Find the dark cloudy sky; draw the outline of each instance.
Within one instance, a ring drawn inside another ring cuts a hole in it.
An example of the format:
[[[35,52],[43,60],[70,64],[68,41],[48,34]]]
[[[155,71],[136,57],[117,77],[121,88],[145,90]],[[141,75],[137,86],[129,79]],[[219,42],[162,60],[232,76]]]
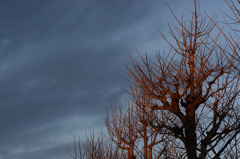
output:
[[[74,135],[84,137],[85,132],[97,131],[104,126],[102,118],[106,106],[110,106],[117,98],[120,103],[126,103],[128,98],[122,88],[127,88],[127,72],[123,64],[131,56],[135,57],[136,53],[133,47],[134,46],[142,53],[154,54],[159,50],[167,49],[166,44],[157,29],[167,34],[168,28],[167,22],[173,23],[173,18],[166,5],[168,3],[178,17],[182,11],[188,18],[193,4],[193,0],[153,0],[149,1],[143,0],[0,0],[0,7],[0,159],[66,159],[70,158],[66,150],[72,150]],[[201,0],[201,9],[208,11],[210,15],[216,12],[220,12],[218,8],[228,10],[223,0]]]

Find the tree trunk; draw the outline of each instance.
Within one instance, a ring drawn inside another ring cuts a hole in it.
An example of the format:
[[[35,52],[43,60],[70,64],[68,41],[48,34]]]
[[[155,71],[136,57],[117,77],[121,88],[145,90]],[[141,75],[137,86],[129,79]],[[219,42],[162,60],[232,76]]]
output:
[[[149,155],[149,159],[152,159],[152,147],[153,146],[149,147],[148,154],[149,152],[148,157]]]
[[[197,159],[197,144],[196,131],[195,114],[195,109],[192,109],[189,113],[186,121],[185,130],[185,134],[186,138],[185,139],[185,143],[184,143],[186,148],[188,159]]]
[[[147,132],[147,128],[145,124],[143,125],[144,137],[144,158],[148,159],[147,158],[148,154],[148,141]]]
[[[131,145],[128,151],[128,159],[135,159],[135,156],[133,154],[134,149],[134,145]]]

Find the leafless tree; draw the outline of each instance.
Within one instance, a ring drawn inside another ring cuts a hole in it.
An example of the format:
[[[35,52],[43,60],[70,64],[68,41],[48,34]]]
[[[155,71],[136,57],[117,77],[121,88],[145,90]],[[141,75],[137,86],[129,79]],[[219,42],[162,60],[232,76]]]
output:
[[[143,142],[143,149],[144,155],[142,155],[143,157],[147,159],[158,158],[162,158],[166,157],[169,158],[169,155],[174,153],[167,151],[170,140],[169,136],[164,135],[160,136],[158,135],[161,131],[161,129],[159,129],[151,127],[151,122],[150,118],[158,116],[160,114],[157,114],[147,107],[146,105],[149,105],[151,100],[145,95],[143,91],[137,89],[131,88],[131,93],[134,94],[132,101],[135,101],[134,108],[135,106],[135,115],[137,119],[139,127],[138,126],[138,130],[140,138],[139,137],[140,142]]]
[[[170,9],[177,22],[178,26],[174,26],[169,25],[170,33],[172,39],[168,39],[161,33],[170,48],[169,52],[165,53],[157,53],[155,57],[142,56],[137,50],[140,60],[130,58],[129,62],[126,66],[129,72],[130,79],[129,84],[130,88],[128,92],[131,97],[127,111],[123,112],[121,107],[117,104],[112,111],[108,111],[104,119],[107,129],[108,135],[99,135],[96,140],[93,135],[84,142],[79,142],[78,147],[75,143],[75,152],[74,159],[92,158],[101,159],[110,158],[119,159],[126,158],[131,159],[138,158],[153,159],[151,158],[172,159],[179,159],[186,158],[190,159],[221,158],[228,158],[233,159],[240,158],[240,139],[239,135],[240,129],[240,107],[238,103],[238,99],[240,95],[239,83],[240,79],[238,66],[239,58],[239,37],[236,38],[230,34],[226,34],[216,21],[216,16],[200,15],[200,11],[198,1],[194,0],[194,10],[192,17],[189,21],[184,20],[183,17],[178,18]],[[226,15],[236,24],[240,24],[240,12],[237,5],[240,5],[240,1],[226,0],[227,4],[233,12],[233,17]],[[226,38],[226,44],[220,44],[218,41],[221,36]],[[240,30],[233,29],[236,35]],[[218,30],[218,35],[212,32]]]
[[[227,151],[231,149],[231,145],[239,132],[240,125],[239,122],[239,106],[236,101],[239,96],[239,78],[234,74],[233,57],[227,55],[224,49],[218,43],[218,39],[222,32],[213,37],[212,32],[216,25],[214,16],[208,20],[208,17],[201,17],[196,0],[194,0],[195,5],[191,20],[187,23],[183,18],[179,19],[173,14],[179,26],[169,26],[171,35],[175,42],[175,45],[163,36],[171,48],[167,55],[157,54],[155,58],[150,60],[148,56],[144,58],[140,54],[141,62],[132,58],[127,66],[131,78],[130,87],[134,89],[140,89],[151,100],[149,104],[144,106],[160,115],[157,117],[150,118],[152,127],[161,130],[158,135],[167,135],[176,140],[172,142],[172,147],[182,149],[186,152],[178,158],[184,158],[184,154],[188,159],[207,158],[221,158]],[[134,99],[135,93],[131,93]],[[179,143],[178,145],[173,143]]]
[[[136,142],[139,137],[138,130],[138,126],[136,118],[134,117],[134,113],[133,109],[134,109],[130,104],[129,107],[126,113],[123,112],[121,107],[120,106],[116,106],[112,112],[112,115],[110,119],[108,111],[106,114],[105,121],[106,128],[107,126],[109,136],[111,141],[112,141],[116,144],[118,148],[125,150],[127,150],[129,159],[134,159],[137,157],[134,155],[134,151],[136,146]]]
[[[86,135],[86,139],[84,140],[77,139],[79,140],[74,139],[74,152],[72,155],[69,151],[69,155],[74,159],[118,159],[127,158],[127,154],[122,150],[115,146],[114,143],[109,140],[106,137],[103,133],[102,131],[97,135],[96,135],[93,133],[91,133],[89,137],[89,135]]]

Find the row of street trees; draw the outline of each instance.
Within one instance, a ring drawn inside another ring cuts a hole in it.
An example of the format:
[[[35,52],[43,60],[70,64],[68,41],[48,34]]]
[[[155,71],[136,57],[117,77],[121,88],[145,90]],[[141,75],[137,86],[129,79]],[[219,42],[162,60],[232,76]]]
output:
[[[235,23],[226,23],[232,30],[234,34],[225,33],[221,26],[216,21],[216,16],[210,16],[206,13],[200,15],[198,1],[194,0],[194,11],[189,22],[183,20],[183,17],[179,18],[173,14],[179,26],[169,26],[171,36],[174,42],[170,41],[162,34],[163,38],[168,42],[170,48],[167,54],[158,53],[154,58],[144,57],[139,54],[140,60],[131,58],[126,66],[129,72],[129,89],[128,93],[131,98],[126,112],[117,104],[112,110],[108,110],[104,119],[107,129],[108,135],[99,134],[95,138],[93,134],[84,141],[75,142],[75,153],[72,158],[79,159],[87,158],[98,159],[107,159],[126,158],[130,159],[141,158],[149,159],[156,158],[176,159],[177,158],[199,159],[212,158],[240,158],[240,140],[239,136],[240,128],[240,107],[238,100],[240,93],[239,80],[239,41],[238,32],[233,25],[240,25],[240,1],[225,0],[234,15],[232,16],[225,14],[226,22],[232,21]],[[225,40],[225,43],[220,44],[219,40],[222,36]]]

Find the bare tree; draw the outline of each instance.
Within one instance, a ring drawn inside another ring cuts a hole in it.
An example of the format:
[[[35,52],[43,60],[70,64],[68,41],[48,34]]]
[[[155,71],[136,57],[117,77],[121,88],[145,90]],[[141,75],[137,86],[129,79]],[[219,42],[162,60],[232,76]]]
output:
[[[111,112],[107,111],[105,118],[105,123],[108,132],[108,136],[101,134],[95,139],[94,134],[84,142],[79,142],[78,147],[75,143],[75,152],[74,159],[97,158],[95,159],[116,158],[126,158],[131,159],[138,158],[153,159],[151,158],[172,159],[179,159],[186,158],[190,159],[221,158],[228,158],[235,159],[240,157],[240,139],[239,135],[240,129],[240,107],[237,101],[240,96],[240,90],[238,86],[240,79],[238,65],[240,60],[239,53],[239,38],[223,32],[222,28],[216,23],[216,16],[200,16],[199,4],[194,0],[194,10],[192,17],[189,21],[184,21],[183,17],[179,18],[170,9],[179,26],[169,26],[169,32],[175,44],[162,35],[170,47],[169,53],[165,54],[158,53],[155,57],[141,56],[137,50],[140,60],[131,58],[126,66],[129,71],[129,93],[132,101],[128,106],[127,112],[124,113],[118,104]],[[237,6],[240,5],[240,1],[226,0],[227,4],[233,12],[233,17],[226,15],[236,24],[240,24],[240,12]],[[225,37],[227,43],[222,46],[218,41],[221,36]],[[214,29],[219,30],[219,34],[212,35]],[[240,30],[233,29],[236,36]]]
[[[168,154],[166,150],[168,145],[168,136],[164,135],[160,136],[158,135],[161,130],[162,129],[158,129],[151,127],[151,122],[149,119],[151,115],[151,117],[155,117],[157,116],[156,112],[154,112],[145,105],[148,105],[151,100],[145,95],[143,91],[137,89],[131,88],[131,93],[134,94],[132,101],[135,101],[134,108],[135,106],[135,115],[137,119],[138,123],[138,132],[140,137],[139,140],[143,142],[143,150],[144,154],[143,157],[147,159],[158,158],[162,158],[167,154]],[[157,147],[157,150],[153,148],[155,147],[153,146]]]
[[[183,148],[185,152],[180,158],[184,158],[185,153],[187,158],[191,159],[204,158],[221,158],[226,151],[230,150],[232,144],[239,131],[240,126],[239,121],[239,106],[236,102],[239,94],[239,79],[234,73],[233,58],[228,56],[223,48],[219,47],[218,40],[221,32],[213,38],[211,33],[215,26],[215,17],[208,18],[200,16],[199,9],[196,0],[194,0],[195,8],[191,19],[188,23],[181,18],[180,20],[173,14],[179,25],[173,27],[169,26],[171,35],[175,41],[175,45],[163,36],[171,48],[166,57],[160,54],[156,55],[155,59],[144,58],[139,54],[142,60],[141,62],[131,58],[128,67],[131,79],[130,87],[134,89],[141,89],[151,100],[149,104],[144,106],[161,115],[157,117],[150,117],[152,127],[160,129],[159,135],[167,135],[176,140],[172,142],[172,148],[177,145],[173,143],[179,143],[179,149]],[[131,93],[134,99],[135,93]],[[143,102],[139,100],[134,102]]]
[[[86,139],[84,140],[80,140],[79,138],[77,142],[75,138],[74,141],[74,152],[72,155],[69,151],[69,155],[74,159],[118,159],[127,158],[127,154],[121,149],[120,149],[114,145],[115,144],[106,138],[107,137],[103,134],[102,130],[100,133],[96,135],[93,133],[90,134],[90,136],[86,135]]]
[[[106,128],[107,127],[110,140],[114,142],[117,146],[119,148],[123,150],[127,150],[129,159],[134,159],[137,157],[134,155],[134,151],[136,146],[136,142],[139,137],[138,130],[138,126],[136,118],[134,117],[134,113],[133,108],[130,104],[129,107],[126,113],[123,113],[121,106],[115,107],[114,111],[112,111],[112,115],[110,119],[108,111],[106,114],[105,121]]]

